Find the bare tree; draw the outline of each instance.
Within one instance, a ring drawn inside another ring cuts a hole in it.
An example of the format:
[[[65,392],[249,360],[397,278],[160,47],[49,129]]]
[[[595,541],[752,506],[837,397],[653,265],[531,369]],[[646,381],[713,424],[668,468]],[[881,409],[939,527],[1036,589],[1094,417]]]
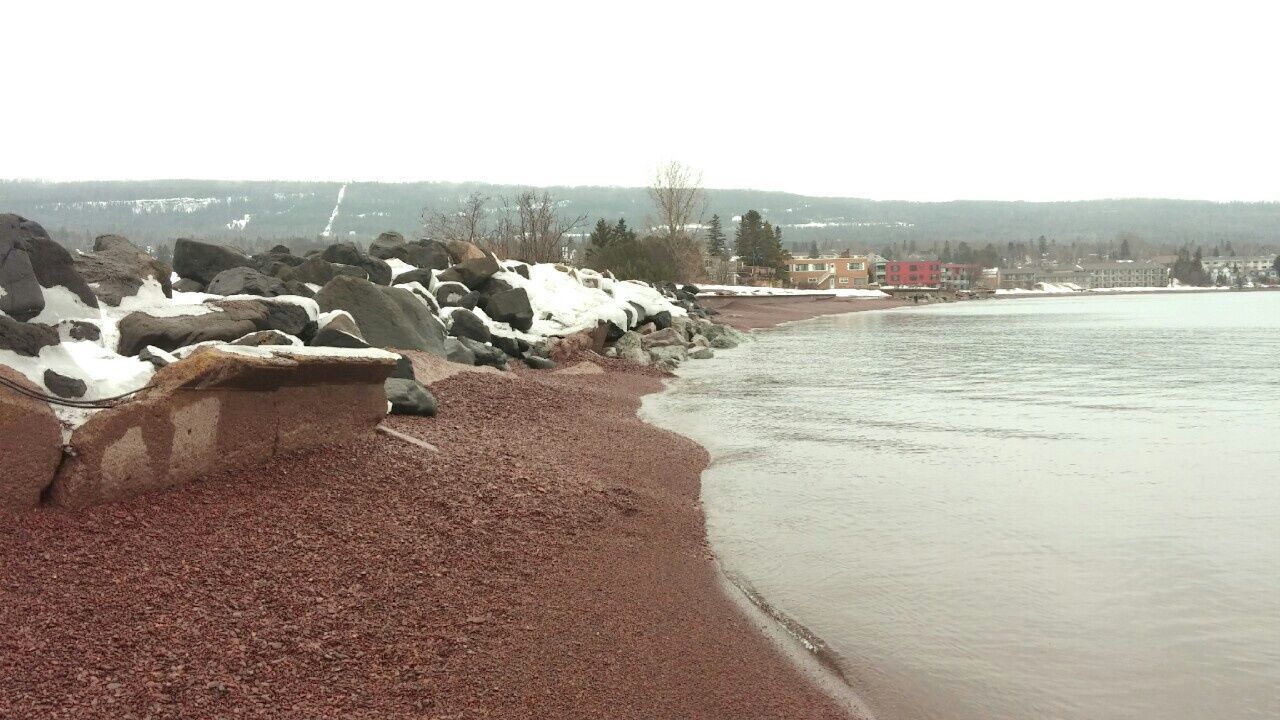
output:
[[[660,166],[648,191],[656,217],[651,223],[655,235],[676,272],[676,276],[682,280],[692,280],[704,271],[703,250],[697,239],[701,219],[706,209],[706,196],[701,186],[701,174],[675,161]]]
[[[421,220],[428,237],[446,242],[457,240],[469,242],[484,248],[491,244],[495,238],[497,230],[488,218],[488,208],[491,198],[478,192],[473,192],[464,199],[451,211],[443,211],[427,208],[423,210]]]
[[[522,191],[514,200],[503,199],[504,211],[495,239],[490,249],[500,256],[532,263],[547,262],[561,262],[567,260],[566,251],[570,246],[572,233],[586,221],[586,214],[570,218],[563,217],[557,211],[557,203],[548,192],[544,191],[540,194],[532,190]]]

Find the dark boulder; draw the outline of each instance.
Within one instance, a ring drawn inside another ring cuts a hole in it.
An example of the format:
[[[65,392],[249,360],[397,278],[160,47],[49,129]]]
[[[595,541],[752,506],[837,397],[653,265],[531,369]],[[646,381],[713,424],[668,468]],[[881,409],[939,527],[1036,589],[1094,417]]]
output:
[[[690,284],[685,284],[681,289],[682,291],[690,296],[694,296],[698,295],[701,291],[697,286]]]
[[[249,267],[237,267],[220,272],[208,285],[206,292],[219,295],[254,295],[266,297],[272,297],[286,293],[284,282],[278,278],[270,276]]]
[[[66,338],[72,341],[98,341],[101,337],[101,328],[96,324],[92,322],[80,320],[63,320],[59,324],[60,331],[64,331]]]
[[[309,298],[314,298],[315,292],[310,287],[303,283],[295,280],[284,281],[285,294],[299,296]]]
[[[38,282],[43,288],[64,287],[77,297],[82,303],[91,308],[98,308],[97,297],[86,281],[77,271],[74,259],[66,249],[51,239],[38,223],[28,222],[27,226],[30,260]]]
[[[19,355],[31,357],[38,357],[41,348],[58,344],[60,340],[56,328],[50,325],[35,323],[20,322],[10,317],[0,315],[0,350],[10,350]]]
[[[260,303],[252,302],[225,301],[218,304],[219,310],[201,314],[158,317],[135,311],[119,321],[120,338],[117,350],[121,355],[135,356],[144,348],[150,345],[168,351],[206,341],[231,341],[258,330],[267,329],[267,308]]]
[[[80,398],[84,396],[87,390],[87,384],[82,380],[57,373],[50,369],[46,369],[43,375],[44,385],[55,395],[65,398]]]
[[[318,329],[308,343],[313,346],[353,348],[366,348],[370,347],[368,343],[364,341],[363,336],[355,322],[349,317],[339,314],[330,319],[326,324]]]
[[[496,260],[492,256],[486,255],[480,258],[475,258],[461,262],[446,270],[438,276],[440,281],[460,282],[473,290],[480,290],[493,275],[501,270]]]
[[[526,279],[530,279],[530,274],[529,265],[523,264],[517,264],[510,268],[511,270]]]
[[[634,312],[634,319],[628,329],[633,329],[644,322],[648,314],[645,308],[641,305],[633,301],[628,301],[628,305]]]
[[[435,292],[435,297],[440,307],[456,307],[461,305],[462,300],[469,292],[465,285],[457,282],[442,282],[437,285]]]
[[[170,356],[158,354],[161,352],[158,348],[154,349],[147,347],[141,350],[138,355],[139,360],[150,363],[158,369],[166,366],[172,362]]]
[[[650,316],[647,320],[650,322],[654,323],[655,327],[660,330],[670,327],[672,323],[672,317],[670,312],[665,310]]]
[[[523,359],[527,366],[533,369],[542,369],[546,370],[555,368],[557,364],[548,358],[541,357],[530,353],[525,355]]]
[[[299,336],[304,334],[310,320],[307,310],[300,306],[289,302],[264,300],[257,301],[213,301],[214,306],[221,306],[229,302],[239,303],[248,302],[259,305],[265,309],[266,316],[260,329],[269,330],[277,330],[290,335]]]
[[[394,284],[398,285],[417,282],[429,289],[432,279],[432,271],[429,269],[416,269],[397,275],[394,279]]]
[[[451,362],[474,366],[476,363],[476,359],[475,354],[462,343],[458,338],[452,337],[446,337],[445,342],[446,358]]]
[[[344,310],[351,314],[363,334],[364,339],[373,346],[422,350],[443,356],[445,331],[442,324],[421,299],[403,288],[381,286],[351,277],[337,277],[325,285],[317,294],[315,299],[323,311]]]
[[[180,292],[204,292],[205,284],[193,279],[187,278],[181,278],[172,284],[172,290]]]
[[[466,337],[482,343],[488,343],[491,339],[491,332],[481,319],[469,310],[460,308],[454,310],[449,317],[449,335],[461,338]]]
[[[451,258],[445,245],[437,241],[428,240],[424,239],[407,243],[405,247],[405,254],[404,261],[416,267],[428,270],[445,270],[451,263]]]
[[[470,338],[461,337],[457,340],[475,356],[474,364],[491,366],[501,370],[508,370],[508,356],[498,348],[482,343]]]
[[[166,297],[172,297],[171,275],[172,271],[170,266],[154,258],[122,236],[116,235],[104,235],[96,238],[93,252],[76,256],[74,262],[78,273],[90,285],[98,300],[113,307],[118,307],[124,298],[135,296],[148,278],[155,280]]]
[[[432,313],[438,315],[440,310],[440,306],[434,296],[424,288],[417,285],[403,285],[402,288],[412,293],[421,300],[428,306]]]
[[[28,320],[36,316],[43,310],[45,303],[42,290],[33,268],[30,253],[30,238],[33,231],[31,226],[40,226],[14,214],[0,214],[0,312],[20,321]]]
[[[400,353],[396,366],[390,377],[412,380],[416,380],[416,376],[411,359],[406,355]]]
[[[492,294],[484,299],[483,309],[487,315],[496,321],[507,323],[513,328],[522,332],[528,332],[534,320],[534,315],[527,292],[523,287]]]
[[[325,249],[321,256],[325,260],[332,263],[357,267],[365,271],[369,281],[375,284],[387,286],[391,284],[392,274],[390,266],[383,260],[367,255],[359,250],[353,243],[336,243]]]
[[[480,290],[481,294],[490,295],[511,290],[513,287],[509,282],[501,278],[495,276],[488,279]]]
[[[375,258],[385,260],[393,258],[407,261],[407,243],[405,238],[401,233],[392,231],[382,233],[370,244],[368,254]]]
[[[435,415],[438,407],[436,399],[424,386],[415,380],[395,377],[390,377],[384,381],[384,389],[393,414],[424,416],[430,417]]]
[[[254,261],[242,254],[224,246],[182,238],[175,241],[173,255],[173,269],[180,277],[193,279],[207,285],[222,271],[238,267],[253,267]]]
[[[285,245],[279,244],[272,247],[269,252],[273,254],[284,255],[291,255],[292,253],[291,249]]]
[[[491,344],[501,350],[507,355],[513,358],[519,358],[527,348],[522,348],[520,343],[516,338],[491,334],[490,339]]]

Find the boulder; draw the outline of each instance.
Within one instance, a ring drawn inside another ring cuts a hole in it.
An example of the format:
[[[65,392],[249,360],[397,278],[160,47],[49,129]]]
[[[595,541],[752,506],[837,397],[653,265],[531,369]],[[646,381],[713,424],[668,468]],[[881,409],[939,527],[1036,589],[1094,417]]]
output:
[[[390,266],[383,260],[367,255],[359,250],[353,243],[344,243],[332,244],[323,251],[321,258],[328,262],[360,268],[366,272],[369,281],[379,285],[391,285],[392,273]]]
[[[487,256],[479,247],[469,242],[460,240],[452,240],[445,243],[445,248],[453,263],[459,263],[475,259],[482,259]]]
[[[390,377],[412,380],[416,380],[412,358],[400,352],[396,367]]]
[[[22,217],[14,214],[0,214],[0,312],[20,321],[28,320],[35,317],[43,310],[45,303],[40,283],[37,279],[31,260],[29,239],[33,231],[30,226],[40,227]]]
[[[557,364],[552,360],[531,354],[526,354],[523,359],[526,365],[533,369],[548,370],[556,368]]]
[[[566,337],[556,339],[551,347],[550,358],[558,362],[564,362],[584,352],[590,351],[599,354],[603,354],[607,335],[607,322],[598,322],[596,329],[584,330]]]
[[[423,287],[429,288],[432,281],[432,271],[429,269],[415,269],[398,275],[393,279],[393,284],[398,285],[417,282],[423,285]]]
[[[515,338],[491,334],[490,339],[491,344],[501,350],[507,355],[513,358],[520,358],[528,348],[527,344],[522,349],[520,340]]]
[[[368,254],[374,258],[385,260],[393,258],[399,259],[407,262],[407,243],[405,238],[401,233],[393,231],[382,232],[370,245]]]
[[[673,346],[678,345],[682,347],[686,344],[686,340],[677,328],[668,327],[643,336],[642,341],[642,347],[647,350],[657,347]]]
[[[62,458],[63,441],[60,423],[48,403],[12,391],[7,388],[0,388],[0,513],[24,510],[38,505],[43,491],[51,484]],[[30,392],[43,391],[14,369],[0,364],[0,378],[20,386]]]
[[[653,323],[657,329],[661,330],[670,327],[672,322],[672,316],[670,312],[664,310],[649,317],[647,320]]]
[[[98,308],[97,297],[86,281],[77,271],[74,259],[66,249],[51,239],[38,223],[28,222],[29,257],[37,279],[42,288],[64,287],[77,297],[83,304],[91,308]]]
[[[157,260],[120,235],[102,235],[95,239],[93,252],[80,254],[74,258],[75,267],[82,278],[90,285],[98,300],[113,307],[119,306],[123,298],[135,296],[148,278],[157,282],[165,297],[172,297],[171,275],[172,271],[170,266]],[[199,292],[204,287],[194,281],[186,281],[197,284]]]
[[[367,348],[371,346],[363,340],[363,336],[355,322],[345,315],[339,314],[332,318],[316,332],[308,344],[314,346],[354,348]]]
[[[474,355],[474,365],[489,366],[502,370],[508,370],[508,356],[501,350],[492,346],[484,344],[470,338],[461,337],[457,340]]]
[[[468,365],[476,365],[476,355],[456,337],[446,337],[445,341],[446,359],[452,362]]]
[[[664,361],[673,360],[678,363],[688,359],[688,353],[684,345],[668,345],[664,346],[653,347],[648,350],[650,358],[654,363],[661,363]]]
[[[510,270],[514,272],[527,280],[530,279],[530,271],[528,265],[521,263],[520,264],[516,264],[510,267]]]
[[[307,259],[299,266],[283,268],[277,276],[286,282],[293,281],[319,285],[323,285],[339,275],[349,275],[367,279],[367,274],[363,269],[329,262],[317,255]]]
[[[314,298],[316,292],[305,284],[295,280],[283,281],[285,294],[309,298]]]
[[[318,292],[315,298],[322,311],[343,310],[351,315],[361,330],[364,340],[374,346],[428,351],[441,356],[445,355],[443,325],[424,303],[411,292],[399,287],[385,287],[354,278],[342,276],[333,279]]]
[[[44,386],[53,394],[63,398],[80,398],[84,396],[87,390],[87,384],[82,380],[57,373],[50,369],[46,369],[43,375]]]
[[[150,363],[157,368],[157,369],[178,361],[176,357],[169,353],[153,346],[148,346],[140,351],[138,355],[139,360]]]
[[[691,296],[697,296],[701,291],[697,286],[690,284],[686,284],[680,289],[685,293]]]
[[[482,343],[490,342],[492,335],[489,329],[479,317],[469,310],[458,307],[449,316],[449,334],[458,338],[467,337]]]
[[[118,326],[120,335],[117,351],[122,355],[137,355],[144,347],[151,346],[168,351],[206,341],[231,341],[261,329],[267,329],[268,310],[263,304],[250,301],[223,301],[218,304],[219,309],[192,315],[153,316],[143,312],[134,312],[121,319]]]
[[[70,443],[74,450],[60,466],[47,496],[54,505],[81,507],[176,485],[231,468],[258,465],[278,455],[326,443],[367,440],[387,411],[383,384],[396,359],[383,353],[321,356],[299,353],[293,348],[263,347],[228,351],[205,347],[157,371],[146,389],[116,407],[96,413],[72,433]]]
[[[710,359],[714,357],[714,351],[709,347],[698,347],[687,352],[690,359],[702,360],[705,359]]]
[[[495,275],[487,280],[479,291],[486,296],[511,290],[513,287],[509,282]]]
[[[207,285],[222,271],[238,267],[251,267],[255,264],[250,258],[232,249],[219,245],[182,238],[175,241],[173,255],[173,269],[181,278],[189,278]]]
[[[534,314],[525,288],[516,288],[495,293],[488,296],[482,300],[482,306],[486,314],[496,321],[507,323],[513,328],[522,332],[528,332],[533,324]]]
[[[437,402],[433,395],[420,383],[412,379],[392,377],[384,381],[384,390],[387,400],[391,405],[391,413],[404,415],[425,416],[430,417],[435,415],[437,411]]]
[[[440,282],[437,286],[435,292],[435,297],[438,303],[442,307],[458,307],[470,291],[462,284],[458,282]]]
[[[35,357],[39,355],[41,348],[59,344],[60,340],[58,331],[55,327],[45,324],[21,322],[0,314],[0,350],[9,350],[21,356]]]
[[[206,292],[219,295],[253,295],[271,297],[285,293],[285,283],[278,278],[266,275],[259,271],[248,267],[238,267],[219,272],[208,285]]]
[[[59,336],[65,341],[98,341],[101,337],[101,328],[95,323],[82,320],[70,319],[72,320],[63,320],[58,323]]]
[[[172,290],[180,292],[203,292],[205,288],[205,284],[197,280],[186,278],[181,278],[172,284]]]
[[[473,291],[481,289],[490,278],[501,269],[496,260],[492,256],[486,255],[479,258],[470,259],[459,263],[439,274],[439,280],[443,282],[460,282]]]
[[[613,347],[616,351],[617,357],[640,365],[647,365],[651,362],[648,352],[643,348],[642,335],[633,331],[627,331],[615,343]]]
[[[447,249],[443,243],[424,239],[407,243],[405,247],[405,262],[416,267],[428,270],[443,270],[449,267],[452,261]]]

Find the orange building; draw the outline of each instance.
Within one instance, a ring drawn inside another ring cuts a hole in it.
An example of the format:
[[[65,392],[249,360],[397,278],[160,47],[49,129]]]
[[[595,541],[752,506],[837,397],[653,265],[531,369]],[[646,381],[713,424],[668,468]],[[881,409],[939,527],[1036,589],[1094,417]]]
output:
[[[788,263],[791,284],[794,288],[831,290],[855,287],[865,287],[871,284],[872,272],[869,258],[862,256],[847,257],[801,258],[791,258]]]

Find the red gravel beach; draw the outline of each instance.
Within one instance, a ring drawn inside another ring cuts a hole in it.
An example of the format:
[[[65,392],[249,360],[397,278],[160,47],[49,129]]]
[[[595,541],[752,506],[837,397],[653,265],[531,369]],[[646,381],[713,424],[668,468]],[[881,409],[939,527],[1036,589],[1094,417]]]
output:
[[[4,519],[0,531],[0,717],[203,718],[247,717],[584,718],[849,718],[846,707],[823,692],[724,590],[705,538],[698,479],[709,458],[699,445],[636,418],[640,396],[661,389],[659,375],[600,359],[601,372],[460,373],[433,383],[442,411],[436,419],[390,417],[390,426],[438,446],[437,453],[388,436],[280,458],[266,466],[224,473],[182,488],[76,512],[44,509]]]
[[[699,296],[698,301],[703,307],[718,311],[715,321],[743,330],[770,328],[781,323],[843,313],[892,308],[912,304],[906,301],[890,298],[845,298],[816,295],[783,295],[779,296]]]

